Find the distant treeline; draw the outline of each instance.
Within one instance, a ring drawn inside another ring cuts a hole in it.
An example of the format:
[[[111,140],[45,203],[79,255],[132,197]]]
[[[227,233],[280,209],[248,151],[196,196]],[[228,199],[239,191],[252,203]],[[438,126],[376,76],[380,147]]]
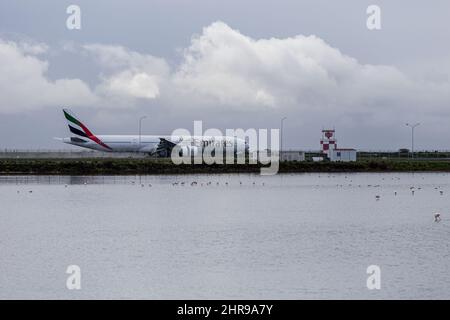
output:
[[[26,174],[45,175],[119,175],[142,174],[180,174],[203,173],[260,173],[261,164],[208,165],[204,164],[180,165],[174,165],[170,159],[97,159],[0,159],[0,175],[22,175]],[[450,172],[450,161],[440,160],[426,161],[428,160],[403,161],[381,160],[362,160],[355,162],[313,162],[309,161],[297,162],[281,162],[279,172],[286,173],[315,172],[399,172],[422,171],[435,171]]]
[[[371,151],[373,152],[365,151],[357,151],[357,158],[361,160],[366,159],[375,159],[379,158],[396,159],[407,159],[412,157],[411,152],[407,149],[401,149],[397,152],[393,152]],[[414,154],[414,158],[423,159],[450,159],[450,152],[446,151],[415,151]]]
[[[412,155],[408,149],[401,149],[397,152],[387,151],[357,151],[357,160],[397,160],[401,161],[411,159]],[[431,160],[445,160],[450,159],[450,151],[418,151],[414,152],[414,159]],[[312,160],[313,157],[317,157],[324,156],[321,152],[305,152],[305,160]]]

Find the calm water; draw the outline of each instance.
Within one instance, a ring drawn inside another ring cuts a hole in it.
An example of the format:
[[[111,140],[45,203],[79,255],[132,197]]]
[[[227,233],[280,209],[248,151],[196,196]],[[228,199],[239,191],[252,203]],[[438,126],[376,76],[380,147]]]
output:
[[[419,298],[450,299],[450,175],[429,173],[398,174],[303,174],[263,177],[254,175],[89,177],[0,177],[0,298],[147,298],[151,299],[230,298],[298,299],[303,298],[398,298],[402,299]],[[66,290],[66,267],[72,264],[80,265],[82,276],[82,290]],[[366,286],[366,267],[377,264],[381,269],[381,290],[368,290]],[[439,224],[433,221],[433,212],[441,212],[442,220]]]

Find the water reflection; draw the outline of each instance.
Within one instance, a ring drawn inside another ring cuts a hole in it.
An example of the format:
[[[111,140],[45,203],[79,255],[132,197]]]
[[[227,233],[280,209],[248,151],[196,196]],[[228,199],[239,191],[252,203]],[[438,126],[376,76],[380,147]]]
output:
[[[163,298],[182,299],[207,298],[214,299],[235,298],[288,299],[311,298],[450,298],[450,210],[449,206],[450,182],[448,173],[331,174],[313,173],[269,176],[248,175],[80,176],[0,176],[0,268],[2,276],[0,298],[73,298],[64,285],[67,265],[77,263],[84,271],[85,283],[77,298]],[[374,264],[380,266],[383,280],[382,291],[369,291],[366,287],[366,267]],[[440,221],[435,223],[435,212],[440,213]]]

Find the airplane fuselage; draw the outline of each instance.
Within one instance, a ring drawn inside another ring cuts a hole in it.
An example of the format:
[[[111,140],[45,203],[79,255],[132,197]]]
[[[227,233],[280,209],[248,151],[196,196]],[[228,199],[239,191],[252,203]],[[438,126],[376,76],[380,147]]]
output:
[[[109,149],[102,145],[94,141],[87,139],[81,139],[77,137],[69,137],[61,139],[65,143],[95,150],[110,152],[134,152],[147,153],[151,154],[157,152],[158,146],[163,138],[164,139],[178,145],[185,150],[184,154],[196,155],[197,151],[208,146],[215,146],[217,150],[221,150],[239,154],[246,151],[246,145],[245,140],[234,137],[226,136],[173,136],[135,135],[96,135]]]

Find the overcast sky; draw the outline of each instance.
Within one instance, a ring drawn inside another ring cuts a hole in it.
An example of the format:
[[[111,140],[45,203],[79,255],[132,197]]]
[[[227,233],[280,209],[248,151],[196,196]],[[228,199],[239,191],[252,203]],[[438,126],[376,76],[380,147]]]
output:
[[[416,132],[416,149],[450,149],[450,2],[445,0],[427,1],[350,1],[179,0],[139,1],[0,1],[0,148],[67,148],[51,138],[69,135],[60,109],[68,105],[95,134],[137,134],[139,116],[148,115],[143,124],[143,134],[169,134],[176,128],[193,129],[193,120],[203,120],[204,128],[277,128],[285,115],[284,148],[318,149],[322,128],[336,127],[338,146],[369,150],[393,150],[410,146],[410,131],[405,122],[421,122]],[[66,7],[76,3],[81,9],[81,30],[68,30]],[[381,8],[381,30],[368,30],[366,8],[374,3]]]

